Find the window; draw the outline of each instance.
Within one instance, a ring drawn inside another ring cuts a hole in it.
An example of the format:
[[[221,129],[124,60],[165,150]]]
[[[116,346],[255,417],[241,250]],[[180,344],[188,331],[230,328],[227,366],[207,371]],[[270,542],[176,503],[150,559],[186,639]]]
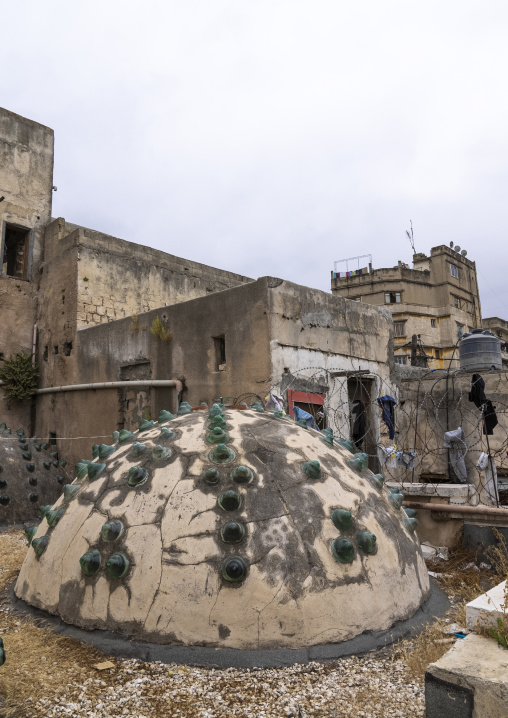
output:
[[[217,337],[213,337],[215,353],[215,371],[224,371],[226,367],[226,357],[225,336],[224,335]]]
[[[435,357],[438,361],[439,360],[442,358],[441,354],[441,350],[437,348],[435,350]]]
[[[454,297],[454,306],[459,309],[461,308],[461,302],[459,297]]]
[[[457,322],[456,324],[457,326],[457,337],[460,338],[464,335],[464,325]]]
[[[3,239],[1,251],[1,274],[3,275],[25,280],[29,278],[29,263],[31,231],[29,229],[6,223],[3,224]]]
[[[385,304],[400,303],[401,301],[401,293],[399,292],[388,292],[386,293],[385,294]]]
[[[450,264],[451,274],[451,276],[458,279],[459,277],[459,271],[457,266],[453,264]]]
[[[405,337],[405,326],[406,322],[404,321],[395,321],[394,324],[394,336],[397,337]]]
[[[406,365],[407,363],[407,356],[405,355],[401,355],[397,356],[394,356],[394,360],[396,364]]]
[[[431,328],[437,328],[437,320],[435,318],[431,318]]]

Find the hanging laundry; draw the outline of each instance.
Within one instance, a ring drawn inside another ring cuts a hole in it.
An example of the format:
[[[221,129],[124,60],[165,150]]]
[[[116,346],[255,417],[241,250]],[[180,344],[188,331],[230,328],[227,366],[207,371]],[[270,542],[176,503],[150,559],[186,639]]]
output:
[[[285,414],[283,403],[283,398],[275,394],[269,393],[265,398],[265,409],[269,411],[280,411]]]
[[[467,451],[467,447],[464,436],[464,433],[461,427],[444,433],[444,448],[450,449],[449,450],[450,463],[459,482],[462,483],[466,483],[467,479],[467,470],[465,464],[464,458]]]
[[[394,409],[396,402],[394,398],[388,395],[386,395],[377,399],[377,401],[382,410],[382,419],[388,428],[389,436],[390,440],[393,440],[395,435],[395,426]]]
[[[485,383],[483,379],[480,374],[474,373],[472,376],[471,385],[471,389],[469,393],[469,401],[474,403],[480,410],[487,400],[485,394]]]
[[[414,462],[417,456],[417,452],[413,451],[397,451],[395,455],[396,457],[397,464],[403,467],[408,470],[414,470]]]
[[[378,445],[379,454],[379,458],[382,465],[388,468],[396,468],[397,464],[396,455],[397,448],[396,445],[385,447],[381,445]]]
[[[482,412],[484,420],[483,425],[483,433],[489,435],[493,435],[493,430],[498,423],[496,412],[491,400],[487,399],[485,393],[485,383],[480,374],[476,373],[472,374],[471,386],[471,390],[469,393],[469,401],[474,403]]]
[[[318,430],[318,427],[314,418],[309,412],[307,412],[296,406],[294,406],[293,409],[294,416],[294,420],[297,421],[301,419],[304,419],[308,427]]]
[[[490,457],[488,453],[482,452],[478,460],[477,465],[478,469],[485,472],[485,491],[488,498],[494,505],[499,505],[498,481],[497,478],[497,470],[494,459]]]
[[[366,432],[366,418],[364,401],[359,400],[354,400],[351,409],[351,414],[353,423],[352,428],[352,438],[356,448],[360,449],[362,445]]]
[[[493,429],[497,426],[498,422],[497,416],[495,410],[497,408],[493,405],[491,400],[487,400],[483,406],[484,425],[483,432],[484,434],[491,435],[493,434]]]

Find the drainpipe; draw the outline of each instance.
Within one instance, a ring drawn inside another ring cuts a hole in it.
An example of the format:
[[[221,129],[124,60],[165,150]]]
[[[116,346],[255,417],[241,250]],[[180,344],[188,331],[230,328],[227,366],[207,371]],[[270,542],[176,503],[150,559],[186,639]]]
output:
[[[135,380],[131,381],[126,381],[104,382],[70,385],[51,387],[36,390],[34,394],[45,394],[58,393],[72,391],[78,391],[104,389],[112,389],[135,386],[158,387],[175,387],[179,393],[183,390],[182,382],[178,380]],[[0,387],[4,383],[0,381]]]
[[[452,504],[442,504],[426,502],[404,501],[403,507],[421,510],[462,514],[470,514],[504,517],[508,520],[508,506],[506,509],[483,506],[472,506]]]
[[[35,366],[36,360],[36,351],[37,331],[38,327],[37,323],[35,323],[33,329],[32,351],[32,365]]]
[[[74,391],[81,391],[103,389],[112,389],[137,386],[156,387],[175,387],[179,393],[182,391],[182,382],[178,380],[173,379],[171,380],[141,380],[125,381],[101,382],[82,384],[68,385],[39,389],[34,392],[38,395]]]

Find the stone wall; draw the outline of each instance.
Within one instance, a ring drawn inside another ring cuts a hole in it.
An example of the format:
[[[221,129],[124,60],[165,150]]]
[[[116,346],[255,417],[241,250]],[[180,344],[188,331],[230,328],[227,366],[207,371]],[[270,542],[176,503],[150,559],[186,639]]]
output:
[[[44,228],[51,214],[53,175],[53,130],[40,124],[0,108],[0,210],[0,226],[1,238],[0,253],[5,261],[5,247],[6,225],[18,227],[27,233],[27,271],[25,277],[7,276],[7,266],[0,263],[0,352],[6,358],[21,351],[31,354],[33,330],[37,315],[37,287],[43,255],[43,244]],[[5,421],[13,427],[23,426],[28,432],[30,423],[30,405],[13,405],[8,407],[0,389],[0,422]]]

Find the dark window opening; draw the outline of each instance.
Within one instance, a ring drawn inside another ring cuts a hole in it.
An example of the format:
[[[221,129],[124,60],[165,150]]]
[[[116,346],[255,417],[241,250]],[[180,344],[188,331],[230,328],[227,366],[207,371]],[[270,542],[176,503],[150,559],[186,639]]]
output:
[[[223,335],[218,337],[213,337],[215,352],[215,370],[220,371],[225,369],[226,359],[226,355],[225,338]]]
[[[4,356],[3,352],[0,352],[0,361],[4,361]]]
[[[58,345],[55,345],[54,348],[54,354],[57,355],[59,351]]]
[[[57,436],[56,432],[49,432],[49,444],[52,445],[56,445],[57,443]]]
[[[17,227],[13,225],[5,224],[4,244],[3,248],[2,267],[2,274],[8,276],[23,279],[28,279],[29,252],[30,238],[30,230]]]
[[[401,301],[401,293],[399,292],[386,292],[385,295],[385,304],[400,303]]]
[[[395,321],[394,324],[394,336],[397,337],[404,337],[406,334],[405,325],[405,321]]]
[[[43,360],[46,361],[48,360],[48,347],[47,345],[44,347]]]
[[[66,356],[70,356],[73,346],[72,342],[64,342],[63,349],[64,355]]]

